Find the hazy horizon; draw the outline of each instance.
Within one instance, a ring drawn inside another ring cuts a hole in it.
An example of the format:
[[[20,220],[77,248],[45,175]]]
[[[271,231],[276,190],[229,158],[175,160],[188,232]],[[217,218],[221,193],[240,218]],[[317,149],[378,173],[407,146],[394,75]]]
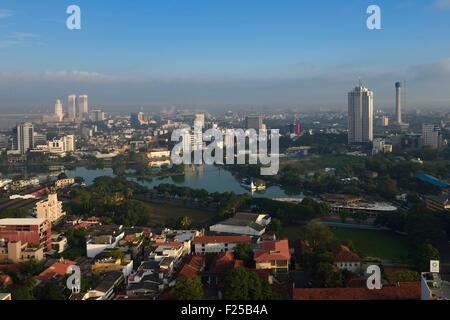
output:
[[[367,6],[374,3],[365,0],[346,3],[326,0],[319,3],[308,1],[253,1],[221,0],[213,1],[197,0],[191,2],[176,0],[170,2],[152,1],[124,4],[120,1],[108,1],[108,6],[84,0],[76,2],[82,9],[82,29],[70,31],[65,27],[66,9],[70,1],[55,2],[50,0],[0,2],[0,113],[28,112],[32,110],[43,112],[52,110],[55,100],[60,97],[66,107],[68,94],[89,94],[90,106],[110,112],[143,110],[150,113],[170,106],[205,109],[215,112],[227,109],[253,108],[346,109],[348,93],[360,80],[375,93],[375,109],[393,110],[395,97],[394,82],[407,81],[405,109],[450,108],[450,44],[447,37],[450,26],[450,0],[376,1],[382,11],[382,30],[366,29]]]

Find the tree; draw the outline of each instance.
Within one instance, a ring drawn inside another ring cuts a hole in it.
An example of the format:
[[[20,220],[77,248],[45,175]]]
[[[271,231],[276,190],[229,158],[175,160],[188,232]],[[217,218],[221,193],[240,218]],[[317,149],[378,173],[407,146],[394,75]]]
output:
[[[283,224],[281,220],[277,218],[273,218],[269,226],[269,231],[272,231],[275,235],[280,236],[283,231]]]
[[[25,218],[29,216],[29,213],[27,209],[21,208],[11,208],[3,210],[0,213],[0,219],[7,218]]]
[[[411,270],[405,269],[401,269],[395,273],[395,280],[399,282],[415,282],[420,280],[420,275],[418,272]]]
[[[313,278],[317,286],[322,287],[337,287],[342,285],[343,279],[341,270],[337,270],[333,264],[325,262],[319,262],[315,267],[313,273]]]
[[[190,228],[191,224],[192,226],[192,221],[190,217],[186,216],[185,216],[180,219],[179,224],[182,229],[186,229]]]
[[[65,288],[61,280],[62,279],[50,279],[43,284],[35,288],[34,292],[34,296],[35,296],[37,300],[46,300],[50,301],[65,300],[68,298],[64,293]]]
[[[352,214],[351,212],[351,217],[356,223],[360,224],[364,222],[368,219],[368,214],[364,212],[353,212]]]
[[[234,258],[237,260],[242,260],[247,267],[251,267],[253,263],[253,251],[251,245],[248,243],[238,243],[234,251]]]
[[[334,240],[334,235],[331,231],[328,226],[322,224],[317,222],[311,222],[306,225],[305,230],[305,238],[313,250],[319,247],[323,246],[327,246]]]
[[[428,244],[423,244],[419,249],[415,256],[416,258],[416,262],[417,270],[420,272],[428,272],[430,267],[430,261],[433,260],[439,260],[439,251],[434,247],[431,244],[427,243]]]
[[[272,290],[268,284],[264,282],[253,272],[249,271],[243,267],[239,267],[229,271],[225,277],[223,282],[224,288],[224,298],[228,300],[272,300],[277,299],[277,295]]]
[[[345,210],[341,210],[339,213],[339,217],[340,217],[342,223],[346,223],[347,219],[351,216],[351,213],[350,212]]]
[[[203,299],[204,294],[203,287],[202,283],[198,277],[194,277],[189,279],[182,277],[177,280],[175,287],[172,289],[171,294],[172,297],[177,300],[199,300]]]
[[[68,177],[66,173],[64,172],[63,172],[59,174],[57,178],[59,180],[69,179],[68,178]]]

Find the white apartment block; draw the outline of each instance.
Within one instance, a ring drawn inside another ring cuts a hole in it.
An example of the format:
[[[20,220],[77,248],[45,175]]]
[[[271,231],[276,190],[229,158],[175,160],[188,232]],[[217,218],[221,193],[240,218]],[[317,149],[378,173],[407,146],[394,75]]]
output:
[[[49,194],[47,200],[43,200],[38,202],[35,209],[36,213],[36,217],[40,219],[46,219],[52,223],[57,221],[66,214],[63,210],[61,201],[58,201],[57,194]]]

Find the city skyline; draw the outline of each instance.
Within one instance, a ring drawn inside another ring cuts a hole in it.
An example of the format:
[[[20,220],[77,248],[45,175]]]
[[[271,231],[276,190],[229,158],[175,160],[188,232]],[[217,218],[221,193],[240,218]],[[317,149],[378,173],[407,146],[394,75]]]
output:
[[[35,109],[50,110],[57,97],[65,97],[73,92],[88,92],[92,98],[90,104],[112,112],[126,108],[156,111],[169,106],[199,107],[214,110],[224,107],[285,107],[343,109],[346,105],[345,92],[360,78],[376,93],[375,108],[392,109],[395,105],[392,89],[392,82],[407,80],[407,97],[403,109],[445,107],[449,105],[450,97],[444,86],[450,79],[450,46],[446,40],[450,13],[448,1],[378,1],[382,14],[382,30],[367,30],[366,25],[368,1],[343,4],[323,0],[318,4],[294,1],[277,2],[273,1],[240,3],[227,1],[184,3],[176,0],[170,3],[151,2],[123,7],[119,2],[109,2],[107,7],[85,1],[77,1],[83,13],[82,30],[70,31],[65,28],[67,2],[55,5],[51,0],[34,3],[17,2],[0,5],[0,59],[10,62],[0,71],[0,112]],[[33,50],[33,59],[29,59],[29,50]]]

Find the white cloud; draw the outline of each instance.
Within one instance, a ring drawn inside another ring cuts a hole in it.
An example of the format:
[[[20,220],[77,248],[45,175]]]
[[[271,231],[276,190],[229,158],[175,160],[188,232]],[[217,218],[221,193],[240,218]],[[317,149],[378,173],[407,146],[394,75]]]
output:
[[[15,32],[8,35],[2,39],[0,39],[0,48],[7,48],[18,45],[23,44],[30,40],[37,39],[40,37],[37,34],[20,32]]]
[[[6,72],[0,73],[0,81],[27,81],[32,82],[37,81],[73,83],[78,83],[82,84],[85,83],[89,84],[118,83],[128,81],[132,78],[124,76],[119,76],[100,73],[96,72],[77,70],[59,70],[57,71],[31,72]]]
[[[9,17],[14,15],[15,13],[14,11],[5,9],[0,9],[0,19]]]

